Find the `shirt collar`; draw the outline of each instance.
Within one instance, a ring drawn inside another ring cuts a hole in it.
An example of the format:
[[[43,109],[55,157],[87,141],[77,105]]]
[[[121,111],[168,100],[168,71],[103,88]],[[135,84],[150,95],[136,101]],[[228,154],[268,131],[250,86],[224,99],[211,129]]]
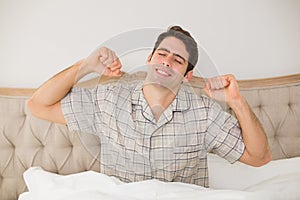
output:
[[[173,111],[184,111],[190,108],[190,103],[191,105],[190,99],[191,101],[190,92],[189,94],[188,89],[185,84],[182,84],[173,102],[172,103]]]
[[[171,104],[171,109],[174,111],[184,111],[190,108],[190,94],[186,85],[184,84],[182,84],[174,100]],[[137,105],[139,105],[143,107],[143,110],[145,110],[150,107],[149,106],[145,98],[144,97],[142,90],[143,86],[143,81],[139,81],[136,85],[134,89],[131,97],[132,99],[132,104]]]

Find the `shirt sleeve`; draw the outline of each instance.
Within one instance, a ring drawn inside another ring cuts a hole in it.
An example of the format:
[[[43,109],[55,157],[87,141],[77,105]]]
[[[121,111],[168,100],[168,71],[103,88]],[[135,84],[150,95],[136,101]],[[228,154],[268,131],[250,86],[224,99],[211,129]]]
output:
[[[95,89],[81,88],[72,88],[70,92],[61,100],[62,111],[68,127],[70,131],[78,131],[88,133],[95,133],[95,120],[98,120],[96,115],[95,108],[96,101],[95,98]]]
[[[215,153],[221,157],[232,163],[236,162],[242,155],[244,151],[245,147],[242,136],[241,129],[240,125],[237,119],[232,115],[224,111],[223,110],[220,105],[213,101],[209,102],[208,110],[207,129],[206,144],[209,144],[209,148],[211,152]]]

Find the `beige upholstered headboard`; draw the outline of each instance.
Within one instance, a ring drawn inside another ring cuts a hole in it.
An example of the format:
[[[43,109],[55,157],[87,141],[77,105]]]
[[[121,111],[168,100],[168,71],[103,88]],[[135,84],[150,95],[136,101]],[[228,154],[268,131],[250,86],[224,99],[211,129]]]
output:
[[[69,174],[89,170],[99,171],[99,164],[96,156],[99,152],[99,143],[93,135],[81,135],[69,132],[66,126],[52,123],[35,118],[28,111],[25,105],[25,101],[34,91],[34,89],[22,89],[0,88],[0,200],[16,200],[19,194],[27,190],[22,177],[24,171],[32,166],[40,166],[47,170],[61,174]],[[274,160],[277,159],[300,156],[300,74],[295,75],[266,79],[239,81],[241,91],[260,120],[266,131]],[[203,80],[195,77],[191,82],[195,86],[196,90],[200,91],[203,85]],[[143,76],[138,74],[131,79],[136,79]],[[90,146],[87,150],[84,146]],[[82,144],[84,138],[84,145]]]

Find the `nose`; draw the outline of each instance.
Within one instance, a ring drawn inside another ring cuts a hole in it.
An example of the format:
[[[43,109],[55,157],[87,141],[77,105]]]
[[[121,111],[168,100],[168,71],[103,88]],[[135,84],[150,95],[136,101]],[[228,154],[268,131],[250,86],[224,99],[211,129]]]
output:
[[[170,65],[167,61],[163,61],[162,64],[165,66],[170,67]]]
[[[164,60],[163,58],[162,65],[169,67],[171,67],[171,59],[169,55],[167,58],[166,56]]]

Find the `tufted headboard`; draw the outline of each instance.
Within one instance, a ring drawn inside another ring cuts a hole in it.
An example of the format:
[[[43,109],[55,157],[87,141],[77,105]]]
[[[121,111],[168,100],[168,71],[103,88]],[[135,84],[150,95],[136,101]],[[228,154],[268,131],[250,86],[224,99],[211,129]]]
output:
[[[52,123],[33,117],[26,108],[25,103],[26,99],[34,92],[34,89],[22,89],[0,88],[0,200],[16,200],[19,194],[27,190],[22,176],[24,171],[32,166],[40,166],[49,171],[61,174],[69,174],[89,170],[99,171],[99,164],[96,158],[99,152],[99,142],[95,136],[69,132],[66,126]],[[239,81],[240,89],[242,93],[246,98],[261,122],[266,131],[273,156],[273,159],[279,159],[300,156],[300,74],[288,76],[265,79],[249,80]],[[195,77],[191,81],[197,92],[200,92],[203,85],[203,79]],[[133,79],[144,77],[144,74],[135,74],[126,78]],[[226,105],[224,108],[231,112]],[[84,148],[89,145],[88,149]]]

